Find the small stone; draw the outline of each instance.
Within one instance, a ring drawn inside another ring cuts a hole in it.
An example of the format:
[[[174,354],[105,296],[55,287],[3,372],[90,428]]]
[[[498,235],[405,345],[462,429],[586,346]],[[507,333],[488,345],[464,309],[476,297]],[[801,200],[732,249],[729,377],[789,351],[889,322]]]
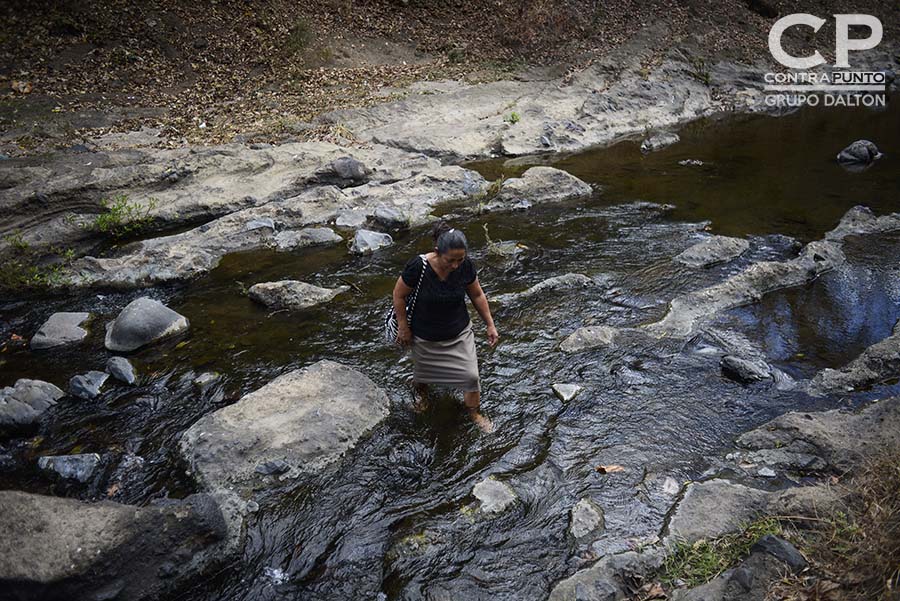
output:
[[[40,350],[81,342],[86,336],[88,332],[79,326],[89,318],[91,314],[84,312],[59,312],[50,316],[39,329],[30,342],[31,349]]]
[[[641,152],[646,153],[653,152],[674,144],[680,141],[680,138],[677,134],[669,132],[665,132],[649,137],[643,141],[640,147]]]
[[[293,280],[282,280],[284,281],[258,283],[251,287],[248,292],[251,299],[272,308],[279,309],[306,309],[330,301],[340,294],[349,290],[349,286],[344,285],[333,289],[323,288],[299,281]]]
[[[726,355],[721,360],[720,365],[723,375],[731,379],[740,383],[747,384],[772,379],[772,375],[771,370],[767,363],[761,360],[752,360],[744,359],[731,355]]]
[[[85,400],[89,400],[98,396],[103,385],[110,375],[108,373],[93,370],[84,374],[73,376],[69,382],[69,392],[74,396]]]
[[[599,534],[605,527],[605,521],[603,509],[599,505],[589,498],[582,498],[578,502],[572,509],[570,513],[570,520],[569,533],[576,539],[582,539]]]
[[[278,475],[289,471],[291,467],[286,461],[279,459],[277,460],[272,460],[256,466],[255,472],[264,475]]]
[[[768,467],[762,467],[756,472],[760,477],[769,478],[773,478],[777,475],[775,471]]]
[[[378,232],[361,229],[356,232],[354,240],[351,246],[351,252],[362,254],[366,254],[371,253],[383,247],[393,244],[393,239],[390,235]]]
[[[401,230],[409,227],[409,219],[401,212],[395,208],[382,206],[376,208],[373,217],[373,221],[383,227],[390,230]]]
[[[808,564],[806,560],[794,546],[789,542],[780,537],[771,534],[767,534],[761,538],[758,542],[753,545],[750,552],[757,551],[767,553],[786,564],[796,573],[806,568]]]
[[[257,229],[266,228],[270,229],[274,231],[276,227],[272,218],[259,218],[257,219],[253,219],[247,222],[244,226],[244,231],[249,231]]]
[[[837,161],[842,164],[851,165],[867,165],[881,158],[882,154],[874,143],[868,140],[861,139],[852,143],[841,151],[837,156]]]
[[[553,384],[552,388],[557,397],[564,402],[568,402],[576,397],[582,389],[581,386],[574,384]]]
[[[44,456],[39,458],[38,463],[39,468],[46,471],[51,471],[66,479],[73,479],[83,483],[90,480],[100,462],[100,456],[94,452],[89,454],[81,454],[57,456]]]
[[[472,493],[481,503],[480,511],[486,513],[497,513],[501,512],[517,501],[517,496],[510,486],[493,478],[488,478],[476,484],[473,488]]]
[[[342,211],[336,216],[335,223],[336,227],[353,228],[359,228],[365,224],[368,218],[366,211],[355,209]]]
[[[204,372],[198,376],[193,380],[193,384],[201,388],[205,388],[214,382],[220,379],[222,375],[217,372]]]
[[[136,375],[133,365],[126,359],[118,356],[109,358],[106,364],[106,371],[114,378],[124,383],[131,385],[136,381]]]
[[[669,476],[665,478],[663,485],[663,491],[666,495],[673,496],[677,495],[681,487],[678,481],[673,478]]]

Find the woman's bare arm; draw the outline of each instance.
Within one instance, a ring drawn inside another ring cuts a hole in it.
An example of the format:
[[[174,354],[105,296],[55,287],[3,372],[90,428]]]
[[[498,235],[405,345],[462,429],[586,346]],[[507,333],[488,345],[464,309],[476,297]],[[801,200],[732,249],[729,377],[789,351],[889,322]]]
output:
[[[473,305],[487,328],[488,341],[491,346],[494,346],[499,338],[499,334],[495,326],[490,310],[487,298],[477,278],[472,283],[467,286],[466,291]]]
[[[412,340],[412,336],[406,312],[406,297],[414,290],[406,284],[400,276],[398,278],[393,291],[392,298],[393,305],[398,324],[398,340],[400,344],[405,346],[411,344]]]

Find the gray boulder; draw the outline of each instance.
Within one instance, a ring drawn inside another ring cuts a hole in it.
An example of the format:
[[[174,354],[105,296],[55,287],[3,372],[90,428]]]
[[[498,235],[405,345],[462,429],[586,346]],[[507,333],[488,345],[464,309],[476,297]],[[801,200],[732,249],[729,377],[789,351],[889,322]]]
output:
[[[55,473],[59,476],[66,479],[72,479],[84,483],[91,479],[100,463],[100,456],[95,453],[90,453],[86,454],[80,454],[57,456],[43,456],[38,459],[38,465],[41,470]]]
[[[277,233],[274,237],[274,241],[278,250],[288,250],[302,248],[310,246],[333,244],[341,241],[344,239],[329,227],[311,227],[298,230],[288,230]]]
[[[351,209],[347,210],[341,211],[337,214],[335,221],[335,226],[342,228],[359,228],[363,226],[368,219],[368,214],[365,210],[359,209]]]
[[[255,301],[275,309],[303,309],[327,302],[331,300],[338,295],[349,290],[349,286],[340,286],[333,289],[323,288],[299,281],[293,280],[282,280],[284,281],[257,283],[249,289],[249,297]]]
[[[749,242],[743,239],[723,236],[712,236],[692,246],[676,256],[674,260],[690,267],[702,268],[729,261],[739,256],[749,249]]]
[[[6,433],[22,429],[35,424],[46,410],[57,402],[65,393],[53,384],[38,380],[18,379],[13,387],[5,387],[0,390],[0,433]]]
[[[354,446],[358,439],[387,415],[389,402],[387,395],[362,373],[335,362],[323,360],[303,369],[295,370],[281,376],[235,403],[204,416],[183,434],[180,443],[180,451],[199,483],[209,489],[221,489],[232,484],[242,486],[260,477],[255,471],[257,466],[273,460],[284,460],[294,473],[317,470],[335,460]]]
[[[160,302],[148,297],[141,297],[128,304],[114,321],[110,322],[107,326],[105,345],[110,351],[125,352],[132,351],[146,345],[163,338],[185,330],[190,326],[187,318],[170,309]]]
[[[6,599],[113,599],[124,601],[159,598],[175,586],[209,568],[216,559],[216,543],[225,534],[222,514],[207,495],[192,495],[181,501],[171,501],[159,506],[137,507],[110,502],[86,503],[78,500],[38,495],[15,491],[0,491],[0,586]]]
[[[671,132],[664,132],[652,136],[644,140],[641,145],[640,148],[643,153],[653,152],[674,144],[680,141],[680,137],[676,134]]]
[[[110,375],[108,373],[93,370],[84,374],[73,376],[69,382],[69,393],[76,397],[86,400],[94,399],[98,396],[103,385]]]
[[[388,234],[361,229],[356,232],[351,248],[351,252],[362,254],[366,254],[371,253],[383,247],[393,244],[393,238]]]
[[[564,353],[572,353],[602,346],[609,346],[613,344],[619,332],[616,327],[602,326],[588,326],[580,328],[574,332],[561,343],[560,348]]]
[[[852,143],[841,151],[836,157],[838,162],[844,165],[855,166],[864,166],[872,163],[883,156],[882,154],[874,143],[868,140],[862,139]]]
[[[80,327],[91,315],[85,312],[60,312],[52,314],[38,330],[31,340],[30,345],[33,350],[46,349],[81,342],[87,335],[88,331]]]
[[[562,170],[550,167],[537,166],[529,169],[518,178],[512,178],[504,181],[500,192],[497,197],[495,205],[499,206],[512,205],[522,200],[527,200],[533,202],[557,202],[589,198],[593,192],[590,186],[576,177]]]
[[[390,230],[400,230],[408,228],[410,224],[409,218],[401,211],[393,207],[379,206],[375,210],[372,216],[374,222],[384,228]]]
[[[106,372],[116,379],[126,384],[132,385],[136,380],[136,376],[134,368],[130,361],[122,357],[110,357],[106,364]]]

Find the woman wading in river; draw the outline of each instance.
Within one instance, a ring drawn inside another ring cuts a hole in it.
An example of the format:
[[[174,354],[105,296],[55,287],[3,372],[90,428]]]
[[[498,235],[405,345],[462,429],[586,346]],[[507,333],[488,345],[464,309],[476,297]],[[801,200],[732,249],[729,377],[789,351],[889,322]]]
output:
[[[477,278],[476,269],[471,259],[467,257],[467,240],[463,233],[439,221],[433,229],[434,248],[432,252],[410,258],[393,290],[393,304],[398,324],[398,341],[405,347],[411,347],[414,364],[414,379],[416,391],[417,409],[422,410],[427,398],[428,384],[440,385],[460,389],[464,392],[464,403],[471,418],[483,431],[490,432],[493,428],[491,421],[480,413],[480,381],[472,325],[464,299],[467,294],[487,328],[488,343],[494,347],[500,336],[493,322],[487,299]],[[408,321],[406,311],[406,298],[419,285],[412,312],[412,324]]]

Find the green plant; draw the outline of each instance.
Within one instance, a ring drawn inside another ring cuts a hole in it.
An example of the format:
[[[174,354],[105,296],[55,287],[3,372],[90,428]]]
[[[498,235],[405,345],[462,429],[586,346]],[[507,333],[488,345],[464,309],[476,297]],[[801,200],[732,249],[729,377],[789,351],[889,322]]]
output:
[[[710,70],[704,59],[696,56],[691,62],[692,68],[689,72],[690,75],[708,87],[711,82],[711,75]]]
[[[520,122],[520,117],[518,113],[513,110],[510,114],[504,117],[504,121],[510,124],[514,124]]]
[[[499,195],[502,189],[506,177],[502,173],[499,178],[491,182],[482,190],[473,196],[473,200],[475,206],[474,210],[476,214],[480,214],[484,212],[488,203]]]
[[[769,534],[782,534],[782,529],[779,521],[771,517],[766,517],[744,526],[738,533],[728,534],[713,540],[702,539],[692,543],[676,541],[671,553],[665,559],[660,580],[665,583],[670,584],[681,581],[691,588],[709,581],[737,563],[742,558],[749,554],[750,548],[763,536]]]
[[[156,206],[155,199],[150,199],[146,205],[130,202],[126,194],[119,194],[110,199],[101,200],[101,205],[105,210],[87,225],[94,231],[108,235],[116,239],[135,234],[143,230],[152,222],[153,218],[150,213]]]
[[[21,251],[28,250],[29,244],[22,236],[21,232],[18,231],[11,233],[4,236],[3,239],[15,249]]]

